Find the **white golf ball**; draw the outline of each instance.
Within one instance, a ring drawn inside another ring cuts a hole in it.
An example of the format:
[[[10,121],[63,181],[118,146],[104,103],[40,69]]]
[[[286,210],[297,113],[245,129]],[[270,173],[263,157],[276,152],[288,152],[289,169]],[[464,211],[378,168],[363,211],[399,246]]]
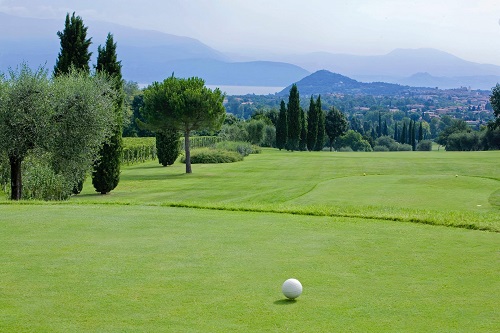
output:
[[[282,286],[282,291],[285,296],[290,299],[294,299],[300,296],[302,292],[302,286],[300,282],[296,279],[291,278],[285,281]]]

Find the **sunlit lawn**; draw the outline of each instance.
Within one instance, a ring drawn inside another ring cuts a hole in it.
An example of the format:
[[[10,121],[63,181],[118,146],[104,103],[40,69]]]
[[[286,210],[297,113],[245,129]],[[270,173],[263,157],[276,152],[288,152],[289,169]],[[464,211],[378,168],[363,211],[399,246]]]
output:
[[[498,233],[385,221],[357,219],[161,207],[92,205],[18,206],[2,206],[2,232],[0,236],[0,259],[2,263],[0,274],[0,332],[77,332],[88,331],[111,332],[230,332],[282,331],[305,332],[391,332],[493,332],[499,330],[500,268],[499,264],[500,237]],[[285,301],[280,289],[284,280],[291,277],[299,278],[305,290],[295,303]]]
[[[193,174],[185,175],[182,163],[165,168],[153,161],[124,168],[120,184],[110,195],[96,195],[88,181],[82,194],[65,203],[42,203],[12,204],[3,199],[0,205],[0,332],[260,332],[264,331],[319,332],[494,332],[500,330],[500,177],[498,173],[499,152],[453,153],[443,151],[396,153],[313,153],[264,150],[263,154],[247,156],[243,162],[215,165],[193,165]],[[296,302],[285,301],[280,286],[290,276],[300,279],[305,289]]]

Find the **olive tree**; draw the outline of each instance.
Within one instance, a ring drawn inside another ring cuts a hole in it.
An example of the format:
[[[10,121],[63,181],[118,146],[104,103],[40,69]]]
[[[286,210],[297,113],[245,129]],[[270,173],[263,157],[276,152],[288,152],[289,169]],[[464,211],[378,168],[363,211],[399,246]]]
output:
[[[15,201],[22,198],[22,185],[21,165],[25,158],[34,150],[45,152],[50,156],[52,168],[56,174],[61,175],[66,179],[68,194],[90,169],[99,149],[101,143],[109,137],[113,121],[113,90],[105,77],[101,76],[90,77],[85,73],[73,71],[67,74],[62,74],[51,80],[43,68],[33,71],[24,63],[17,71],[11,70],[10,77],[0,84],[0,152],[7,155],[10,163],[11,197]]]
[[[185,142],[185,153],[186,173],[192,173],[190,154],[190,136],[192,131],[207,129],[216,130],[220,129],[225,117],[225,109],[223,105],[224,96],[218,88],[213,91],[205,86],[204,80],[200,78],[194,77],[186,79],[171,76],[160,83],[155,82],[144,90],[144,106],[142,110],[145,122],[137,122],[143,127],[155,131],[166,130],[170,128],[176,129],[184,134]]]
[[[33,149],[40,147],[47,147],[52,134],[51,123],[53,116],[53,109],[51,108],[50,93],[51,86],[45,69],[41,68],[35,71],[29,68],[26,64],[22,64],[17,70],[9,70],[9,76],[6,80],[2,79],[0,91],[0,149],[7,155],[10,167],[11,195],[11,200],[20,200],[22,195],[22,179],[21,170],[22,162]]]

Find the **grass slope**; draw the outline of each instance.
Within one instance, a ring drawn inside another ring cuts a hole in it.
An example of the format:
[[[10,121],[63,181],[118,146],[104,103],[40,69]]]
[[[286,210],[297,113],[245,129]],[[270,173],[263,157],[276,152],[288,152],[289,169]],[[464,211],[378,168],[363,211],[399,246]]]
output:
[[[196,207],[235,210],[273,211],[326,216],[350,216],[447,225],[500,232],[500,178],[498,171],[499,151],[489,152],[419,152],[361,153],[289,152],[265,149],[262,154],[248,156],[244,162],[234,164],[196,165],[192,175],[183,174],[183,166],[179,164],[166,168],[159,167],[157,163],[151,162],[126,168],[123,172],[119,187],[108,196],[101,196],[95,193],[90,185],[86,186],[82,195],[74,198],[70,202],[101,204],[105,203]]]
[[[96,205],[3,205],[2,210],[2,231],[0,235],[0,309],[0,332],[79,332],[88,331],[111,332],[154,332],[161,331],[184,332],[271,332],[280,331],[309,332],[383,332],[392,331],[417,332],[442,331],[465,332],[492,332],[500,329],[499,308],[500,288],[498,254],[500,249],[499,234],[458,229],[364,219],[302,216],[283,214],[213,211],[161,207]],[[282,282],[289,277],[298,278],[304,286],[304,294],[294,302],[284,300],[280,290]]]

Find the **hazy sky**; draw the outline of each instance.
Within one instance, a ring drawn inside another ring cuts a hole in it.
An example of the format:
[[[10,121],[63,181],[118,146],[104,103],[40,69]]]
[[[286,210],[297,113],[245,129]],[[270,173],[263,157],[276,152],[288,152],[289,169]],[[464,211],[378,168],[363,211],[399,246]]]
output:
[[[66,13],[75,11],[85,20],[101,20],[195,38],[220,51],[256,55],[268,53],[303,53],[320,51],[355,54],[385,54],[396,48],[437,48],[471,61],[500,65],[500,0],[282,0],[87,0],[83,1],[45,0],[0,0],[0,12],[39,18],[59,18],[63,21]]]

